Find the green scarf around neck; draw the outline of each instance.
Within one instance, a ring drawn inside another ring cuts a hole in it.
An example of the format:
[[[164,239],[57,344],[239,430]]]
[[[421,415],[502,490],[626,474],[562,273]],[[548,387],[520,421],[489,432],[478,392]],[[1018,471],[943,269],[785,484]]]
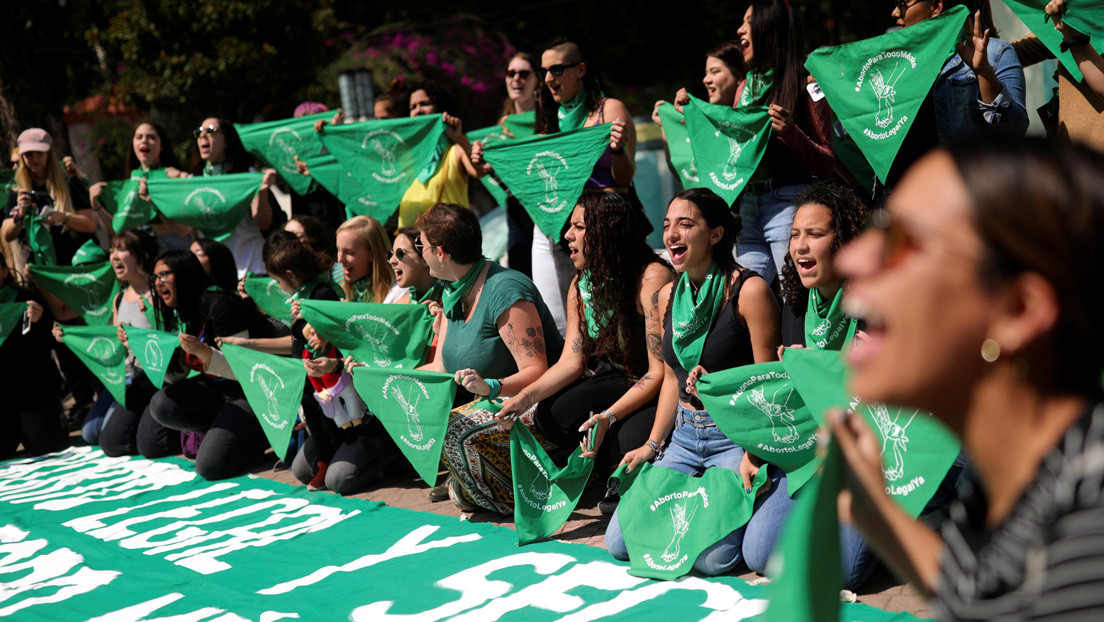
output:
[[[464,297],[470,290],[473,285],[478,278],[487,261],[486,257],[481,257],[478,261],[474,263],[464,276],[455,282],[445,283],[442,295],[442,306],[446,316],[450,316],[453,309],[457,307]]]
[[[586,91],[584,89],[571,100],[560,105],[557,111],[560,131],[564,132],[584,127],[589,112],[585,106],[586,100]]]
[[[214,164],[207,162],[204,164],[203,176],[214,176],[226,174],[226,164],[225,162]]]
[[[609,322],[610,317],[600,318],[596,318],[591,303],[595,286],[590,282],[589,272],[583,271],[580,275],[578,281],[579,294],[583,305],[584,315],[587,331],[592,340],[597,338],[602,327]]]
[[[684,272],[679,278],[672,295],[672,348],[676,357],[685,370],[689,371],[698,365],[706,338],[721,308],[724,297],[725,275],[718,264],[714,262],[700,287],[695,290],[688,274]]]
[[[806,347],[824,350],[840,350],[848,337],[853,332],[848,329],[854,322],[844,314],[842,306],[843,289],[841,286],[833,298],[829,301],[821,298],[819,291],[815,288],[809,290],[809,296],[804,325]]]
[[[754,105],[761,106],[769,105],[767,98],[773,84],[774,71],[771,69],[761,73],[753,72],[748,73],[745,85],[738,102],[740,107],[750,106]]]
[[[410,290],[410,304],[420,304],[432,300],[437,300],[441,295],[445,285],[440,281],[435,280],[434,282],[426,291],[419,295],[412,287]]]

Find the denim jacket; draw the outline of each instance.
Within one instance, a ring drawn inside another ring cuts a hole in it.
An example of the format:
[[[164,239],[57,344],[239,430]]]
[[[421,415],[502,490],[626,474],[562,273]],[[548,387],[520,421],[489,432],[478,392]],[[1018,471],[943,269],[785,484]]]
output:
[[[1002,90],[991,104],[981,102],[977,77],[958,54],[953,55],[943,67],[932,89],[939,142],[942,146],[955,136],[964,133],[998,131],[1022,136],[1027,132],[1028,120],[1025,105],[1025,80],[1021,62],[1010,44],[998,39],[990,39],[987,49],[988,60],[1002,86]]]

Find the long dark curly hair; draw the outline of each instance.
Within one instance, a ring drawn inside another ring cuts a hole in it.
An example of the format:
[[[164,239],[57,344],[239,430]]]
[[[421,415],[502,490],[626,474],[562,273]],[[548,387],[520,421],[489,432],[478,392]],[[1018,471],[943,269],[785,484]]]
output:
[[[865,225],[867,212],[866,207],[856,193],[847,187],[832,183],[816,183],[795,197],[794,204],[798,209],[805,205],[811,204],[822,205],[828,208],[831,214],[834,233],[831,248],[833,256],[841,248],[861,233]],[[783,302],[790,307],[795,316],[800,317],[806,311],[808,300],[808,291],[801,283],[792,257],[787,253],[782,271],[782,284],[781,291]]]
[[[645,371],[632,369],[632,362],[640,360],[645,345],[641,335],[635,335],[639,289],[645,271],[651,263],[660,263],[670,272],[672,267],[649,247],[640,219],[626,199],[615,193],[600,192],[585,194],[580,198],[585,227],[584,244],[586,267],[593,290],[590,302],[593,317],[611,319],[600,327],[597,337],[592,339],[584,324],[581,328],[585,355],[619,353],[630,374],[636,374]],[[585,318],[583,301],[579,296],[578,303],[579,318]]]
[[[585,62],[587,66],[582,81],[585,94],[585,109],[590,113],[596,110],[603,97],[611,96],[609,90],[601,78],[597,65],[587,58],[579,44],[571,39],[564,37],[556,37],[546,45],[545,50],[563,47],[567,54],[567,59],[571,62]],[[546,135],[560,131],[557,113],[559,106],[539,74],[540,81],[537,90],[537,103],[535,119],[535,129],[538,134]]]

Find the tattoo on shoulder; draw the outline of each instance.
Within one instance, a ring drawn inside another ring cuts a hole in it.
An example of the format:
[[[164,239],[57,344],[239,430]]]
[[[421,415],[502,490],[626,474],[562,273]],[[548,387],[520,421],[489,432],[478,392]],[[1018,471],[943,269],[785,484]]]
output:
[[[658,333],[649,332],[646,336],[648,350],[651,356],[657,359],[663,359],[662,350],[662,336]]]

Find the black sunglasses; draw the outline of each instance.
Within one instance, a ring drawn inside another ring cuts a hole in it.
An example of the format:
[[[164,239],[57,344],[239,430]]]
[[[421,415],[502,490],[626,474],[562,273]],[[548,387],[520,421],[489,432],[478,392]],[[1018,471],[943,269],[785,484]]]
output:
[[[515,78],[515,76],[522,80],[526,80],[533,72],[530,70],[514,70],[510,69],[506,71],[506,78],[511,79]]]
[[[401,248],[397,250],[389,250],[387,254],[388,261],[393,257],[397,258],[397,260],[401,262],[408,256],[412,255],[411,252],[405,249]],[[415,241],[414,245],[416,250],[419,245],[418,241]]]
[[[221,132],[220,128],[215,127],[213,124],[210,124],[205,128],[201,126],[193,130],[193,136],[197,138],[204,134],[211,135],[216,134]]]
[[[582,64],[582,61],[568,64],[558,64],[547,68],[541,67],[538,69],[541,79],[545,78],[546,73],[550,73],[554,77],[561,77],[567,69]]]

